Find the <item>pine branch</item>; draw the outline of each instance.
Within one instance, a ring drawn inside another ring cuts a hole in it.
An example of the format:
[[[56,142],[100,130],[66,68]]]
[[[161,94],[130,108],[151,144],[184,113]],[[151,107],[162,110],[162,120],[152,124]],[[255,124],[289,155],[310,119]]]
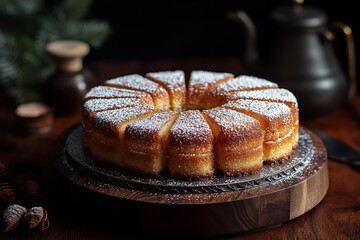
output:
[[[109,36],[110,32],[110,27],[106,22],[102,21],[79,20],[73,20],[67,22],[64,27],[64,31],[59,34],[62,39],[75,39],[84,41],[89,43],[93,47],[100,47],[104,40]]]
[[[43,4],[43,0],[1,0],[0,9],[0,15],[13,16],[19,16],[36,14],[41,8]]]
[[[82,20],[88,10],[91,0],[59,0],[50,11],[44,9],[43,0],[0,0],[0,85],[4,86],[8,94],[12,96],[16,103],[20,103],[33,100],[38,100],[40,96],[39,91],[42,85],[54,70],[54,66],[45,51],[45,47],[49,42],[62,39],[75,39],[87,42],[93,47],[99,47],[102,43],[110,34],[110,28],[107,22],[91,20]]]
[[[54,41],[60,39],[59,32],[62,31],[63,27],[59,26],[58,28],[57,20],[52,18],[43,18],[34,39],[35,49],[39,56],[42,56],[47,53],[45,53],[45,47],[49,42]]]
[[[38,23],[38,16],[43,6],[43,0],[1,0],[0,9],[0,29],[2,33],[6,33],[7,35],[16,36],[16,39],[19,35],[21,39],[22,36],[32,37],[34,32],[36,31]]]
[[[66,7],[65,8],[66,15],[68,19],[79,19],[85,17],[88,12],[90,6],[92,1],[90,0],[65,0],[64,3]]]
[[[19,75],[19,70],[17,62],[18,62],[19,57],[21,54],[21,48],[18,46],[20,45],[17,39],[12,36],[5,34],[0,32],[0,80],[1,84],[4,84],[9,85],[12,80],[17,78]]]

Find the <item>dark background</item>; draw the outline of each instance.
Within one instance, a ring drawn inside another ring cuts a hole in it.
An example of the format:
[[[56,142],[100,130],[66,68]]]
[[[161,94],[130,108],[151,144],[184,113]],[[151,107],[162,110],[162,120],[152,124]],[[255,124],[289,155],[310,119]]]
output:
[[[291,0],[248,0],[244,1],[236,0],[217,1],[213,0],[203,0],[183,1],[179,0],[165,1],[137,1],[93,0],[89,17],[109,21],[113,33],[100,49],[92,49],[87,59],[126,60],[183,58],[181,59],[196,58],[208,58],[237,57],[241,60],[245,49],[244,32],[240,25],[226,18],[227,12],[242,9],[249,15],[257,27],[258,39],[257,45],[261,52],[271,31],[270,21],[270,13],[280,6],[293,4]],[[331,1],[325,0],[308,0],[303,4],[319,8],[328,15],[328,23],[335,21],[341,21],[348,25],[352,28],[355,42],[356,56],[360,56],[360,8],[356,7],[354,0]],[[344,37],[339,34],[334,43],[335,49],[340,62],[345,72],[347,72],[347,61]],[[360,69],[360,59],[357,63],[357,69]]]
[[[226,12],[242,9],[251,17],[258,29],[260,48],[266,38],[269,30],[269,15],[278,5],[291,4],[290,0],[279,0],[275,1],[263,0],[228,0],[224,1],[204,0],[183,1],[179,0],[165,1],[136,1],[94,0],[89,17],[106,20],[110,23],[112,30],[111,36],[100,49],[92,51],[90,58],[105,59],[132,59],[155,58],[176,58],[241,56],[244,48],[244,38],[242,29],[240,25],[226,18]],[[338,1],[318,0],[311,0],[304,3],[321,9],[327,14],[330,22],[337,20],[346,23],[353,29],[356,46],[360,51],[360,18],[360,8],[355,7],[355,1],[347,0]],[[340,37],[338,43],[341,47],[340,51],[344,52]]]

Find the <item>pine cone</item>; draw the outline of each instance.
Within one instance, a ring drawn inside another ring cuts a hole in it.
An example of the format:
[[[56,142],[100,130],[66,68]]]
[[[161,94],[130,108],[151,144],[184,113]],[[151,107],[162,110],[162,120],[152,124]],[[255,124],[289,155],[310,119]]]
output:
[[[5,232],[9,232],[14,230],[19,226],[22,221],[24,216],[25,216],[27,209],[19,205],[15,204],[14,204],[7,207],[4,212],[2,220],[2,231]]]
[[[47,212],[44,208],[40,207],[33,207],[27,212],[24,218],[24,228],[27,229],[34,230],[34,233],[39,233],[45,230],[49,227],[49,224]]]
[[[49,229],[50,223],[48,219],[48,215],[46,210],[44,209],[43,208],[44,212],[43,217],[40,223],[36,226],[35,231],[35,233],[39,233],[47,229],[48,227]]]

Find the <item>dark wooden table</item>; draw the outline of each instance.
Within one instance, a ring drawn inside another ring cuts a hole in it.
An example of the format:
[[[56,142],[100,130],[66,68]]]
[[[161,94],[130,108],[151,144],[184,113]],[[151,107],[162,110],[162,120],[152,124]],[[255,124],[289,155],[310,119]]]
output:
[[[39,170],[41,190],[40,198],[35,200],[27,200],[19,194],[16,202],[28,207],[39,205],[44,207],[48,210],[51,227],[40,234],[33,236],[27,232],[21,231],[5,234],[0,234],[0,239],[137,239],[142,237],[133,232],[136,226],[132,229],[113,228],[103,223],[109,219],[98,219],[98,214],[110,200],[77,188],[71,184],[57,172],[52,163],[57,157],[71,128],[77,125],[81,120],[80,114],[69,116],[55,116],[53,130],[44,134],[22,134],[18,129],[12,109],[8,107],[2,101],[0,113],[0,161],[6,165],[7,169],[6,175],[1,181],[16,186],[16,177],[19,169],[35,165]],[[345,164],[329,159],[330,186],[325,198],[313,209],[299,217],[275,228],[232,236],[220,237],[226,239],[360,239],[360,170]],[[90,66],[98,76],[100,82],[119,75],[134,73],[142,74],[151,71],[182,69],[188,74],[195,69],[232,72],[236,75],[243,72],[240,61],[236,59],[193,59],[191,60],[172,60],[109,62],[93,62]],[[317,127],[342,140],[360,151],[360,122],[353,109],[344,106],[337,109],[329,115],[313,120],[302,121],[301,124],[306,127]],[[360,111],[360,96],[356,96],[356,110]],[[89,194],[93,199],[84,199],[81,194]]]

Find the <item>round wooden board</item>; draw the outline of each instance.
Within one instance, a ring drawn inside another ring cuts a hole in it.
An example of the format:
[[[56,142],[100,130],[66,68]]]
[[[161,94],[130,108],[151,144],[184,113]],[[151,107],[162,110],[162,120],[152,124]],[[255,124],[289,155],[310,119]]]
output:
[[[301,126],[299,145],[287,163],[273,166],[265,166],[265,172],[252,176],[232,178],[218,176],[215,181],[203,181],[193,182],[178,180],[170,181],[166,178],[147,181],[141,177],[114,173],[105,169],[101,166],[94,165],[82,148],[81,130],[76,129],[69,135],[67,143],[61,156],[55,163],[56,168],[69,180],[75,184],[92,192],[102,194],[118,199],[118,207],[133,212],[132,217],[137,230],[146,235],[157,236],[198,237],[224,235],[266,228],[279,225],[305,213],[317,205],[326,194],[329,185],[326,150],[320,139],[310,131]],[[109,173],[108,178],[103,176]],[[118,222],[123,224],[126,220]],[[90,165],[86,164],[89,159]]]

